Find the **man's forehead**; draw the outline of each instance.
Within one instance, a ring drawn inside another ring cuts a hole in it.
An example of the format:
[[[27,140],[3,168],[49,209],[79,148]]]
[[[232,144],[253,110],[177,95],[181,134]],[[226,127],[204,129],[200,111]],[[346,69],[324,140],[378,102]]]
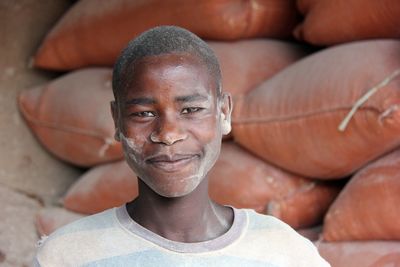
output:
[[[202,59],[195,55],[185,52],[178,53],[172,53],[156,55],[148,56],[143,57],[133,62],[129,69],[130,69],[126,74],[137,78],[144,74],[154,71],[171,70],[171,69],[176,71],[181,70],[194,70],[199,73],[204,73],[206,78],[211,80],[214,79],[213,74],[208,71],[207,65]]]
[[[195,93],[194,94],[186,95],[175,96],[173,100],[178,103],[189,103],[194,102],[199,103],[204,102],[208,102],[212,101],[212,99],[211,95],[207,94],[207,95],[203,94]],[[151,105],[158,104],[159,100],[155,98],[151,97],[136,97],[134,94],[131,98],[125,99],[125,105]]]
[[[207,92],[199,90],[197,92],[195,86],[191,87],[192,91],[190,94],[184,93],[178,98],[185,99],[195,99],[200,100],[199,96],[202,95],[204,101],[206,96],[209,101],[211,96],[216,96],[218,88],[217,87],[216,77],[212,75],[204,62],[196,56],[186,53],[172,53],[168,54],[165,54],[149,56],[144,57],[134,63],[130,70],[125,73],[127,76],[125,85],[119,93],[119,97],[122,101],[130,100],[126,98],[136,98],[135,94],[139,96],[142,94],[140,86],[135,86],[151,74],[156,73],[155,77],[161,76],[161,73],[172,73],[176,72],[178,77],[180,72],[183,73],[190,73],[195,78],[188,76],[189,80],[198,80],[202,79],[200,83],[207,86],[200,86],[201,89],[206,88]]]

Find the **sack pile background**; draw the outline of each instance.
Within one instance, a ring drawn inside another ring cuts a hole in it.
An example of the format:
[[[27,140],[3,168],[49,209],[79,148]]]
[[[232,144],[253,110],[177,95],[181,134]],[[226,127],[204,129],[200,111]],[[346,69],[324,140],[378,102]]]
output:
[[[137,196],[137,179],[124,162],[120,144],[113,139],[114,128],[109,108],[111,97],[111,68],[119,52],[131,38],[156,25],[178,25],[193,31],[209,43],[220,60],[223,78],[223,89],[234,95],[233,133],[224,140],[220,158],[210,174],[210,195],[216,202],[254,210],[278,217],[315,242],[320,252],[334,267],[371,266],[386,266],[400,263],[400,126],[400,2],[396,0],[267,0],[229,1],[159,0],[137,1],[120,0],[108,1],[86,0],[57,2],[24,0],[17,4],[12,1],[4,1],[0,6],[0,12],[7,23],[0,67],[3,73],[0,83],[2,119],[0,138],[3,148],[0,154],[0,198],[4,204],[0,209],[5,219],[0,224],[0,263],[10,267],[28,264],[34,253],[34,243],[39,235],[48,234],[68,222],[123,203]],[[25,121],[33,134],[25,128]]]

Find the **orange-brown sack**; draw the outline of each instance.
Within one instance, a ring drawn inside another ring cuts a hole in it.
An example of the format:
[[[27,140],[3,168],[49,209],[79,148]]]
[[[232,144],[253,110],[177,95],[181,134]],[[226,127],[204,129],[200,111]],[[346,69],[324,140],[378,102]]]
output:
[[[18,99],[20,111],[25,118],[28,124],[41,143],[52,153],[61,159],[80,166],[90,166],[119,159],[123,157],[120,143],[114,141],[114,125],[110,111],[110,102],[113,98],[111,86],[111,69],[93,68],[73,72],[54,80],[47,84],[31,89],[22,91]]]
[[[233,135],[236,141],[260,157],[285,169],[304,176],[325,179],[341,178],[352,173],[369,161],[374,159],[400,145],[400,71],[400,41],[392,40],[377,40],[352,43],[330,48],[319,52],[300,60],[286,68],[244,96],[235,98],[233,114]]]
[[[84,215],[69,211],[63,208],[53,207],[51,208],[45,208],[39,211],[36,217],[36,227],[38,232],[41,236],[45,236],[50,235],[54,231],[62,226],[84,217]]]
[[[124,160],[114,163],[110,163],[94,167],[87,172],[74,184],[73,184],[64,197],[63,202],[66,209],[86,214],[91,214],[103,211],[110,208],[119,206],[134,199],[138,194],[138,190],[137,177]]]
[[[329,45],[366,39],[379,38],[400,38],[400,32],[399,28],[400,22],[400,1],[396,0],[297,0],[298,7],[305,17],[304,21],[295,28],[294,33],[297,39],[304,40],[315,45]]]
[[[318,225],[313,227],[307,228],[297,229],[297,232],[304,237],[312,241],[316,241],[320,239],[320,237],[322,230],[322,225]]]
[[[259,159],[241,148],[232,142],[226,142],[222,144],[222,150],[220,156],[215,165],[209,174],[209,193],[211,198],[220,204],[229,205],[239,208],[248,208],[253,209],[260,213],[266,213],[268,205],[271,201],[279,201],[290,197],[297,194],[307,188],[313,187],[315,191],[326,190],[312,180],[289,173],[271,165]],[[307,195],[301,196],[304,198],[302,202],[292,203],[291,209],[281,210],[279,214],[290,222],[296,222],[296,226],[303,227],[316,224],[321,222],[321,208],[327,210],[328,206],[324,206],[327,196],[323,193],[319,194],[310,194],[310,199],[306,201]],[[307,219],[303,216],[302,211],[309,208],[303,204],[317,207],[306,212]],[[291,213],[286,214],[287,210]]]
[[[175,25],[183,27],[206,39],[225,40],[231,40],[254,37],[289,37],[298,20],[298,15],[294,0],[222,0],[218,1],[210,0],[199,1],[195,0],[145,0],[132,1],[127,0],[99,1],[95,0],[81,0],[74,5],[60,20],[44,39],[36,54],[34,64],[38,67],[62,70],[74,69],[90,65],[112,65],[117,56],[128,41],[142,32],[157,25]]]
[[[324,220],[323,239],[329,241],[358,240],[400,240],[400,154],[400,150],[397,150],[368,165],[356,173],[345,187],[329,210]]]
[[[342,187],[338,185],[315,181],[301,188],[292,194],[289,195],[282,199],[272,200],[268,203],[267,213],[276,217],[287,223],[296,229],[306,227],[314,226],[316,222],[322,222],[323,219],[330,206],[339,193]]]
[[[359,242],[356,241],[352,242],[317,242],[315,243],[321,256],[331,264],[331,267],[396,267],[400,266],[400,242],[392,241],[365,241]]]
[[[254,39],[250,40],[245,40],[234,42],[207,42],[214,51],[220,63],[223,85],[223,90],[229,92],[233,95],[242,94],[252,89],[284,68],[293,63],[307,54],[306,50],[304,47],[286,42],[276,40],[260,39]]]

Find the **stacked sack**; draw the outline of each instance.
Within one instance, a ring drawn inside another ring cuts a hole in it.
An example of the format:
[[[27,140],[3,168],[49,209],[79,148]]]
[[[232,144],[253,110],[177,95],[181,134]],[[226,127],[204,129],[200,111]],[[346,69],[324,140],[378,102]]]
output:
[[[325,171],[329,176],[348,171],[352,172],[352,177],[332,205],[325,216],[321,239],[317,244],[321,254],[335,267],[350,266],[400,266],[400,230],[398,221],[400,212],[399,202],[400,194],[400,187],[398,170],[400,166],[399,141],[399,114],[397,110],[399,105],[400,83],[400,2],[395,0],[374,1],[370,0],[297,0],[298,9],[304,16],[303,22],[298,25],[294,31],[296,38],[320,46],[337,46],[327,49],[326,54],[330,51],[332,58],[325,60],[324,65],[330,66],[330,73],[321,73],[321,84],[339,92],[324,96],[332,103],[324,105],[323,113],[329,110],[326,118],[328,126],[330,122],[339,122],[337,133],[329,135],[332,141],[326,151],[332,153],[336,168]],[[342,110],[346,113],[342,120],[335,120],[332,108],[339,95],[343,95],[341,106],[336,104],[338,114]],[[340,131],[347,143],[336,138]],[[324,167],[323,160],[312,158]],[[346,107],[351,99],[351,108]],[[343,55],[338,55],[341,48]],[[344,49],[349,49],[346,56]],[[315,86],[309,81],[308,86]],[[316,139],[315,143],[323,144]]]
[[[398,202],[400,195],[399,179],[396,171],[400,166],[400,154],[395,152],[385,155],[400,146],[400,114],[398,109],[400,102],[400,40],[374,40],[343,44],[325,49],[307,57],[293,64],[245,95],[237,99],[233,117],[233,136],[237,142],[263,159],[292,172],[301,175],[325,180],[338,179],[351,175],[352,177],[328,211],[325,217],[322,233],[322,239],[325,243],[317,243],[321,253],[334,266],[385,266],[383,265],[362,265],[368,260],[374,262],[400,248],[400,243],[389,244],[387,250],[380,248],[380,253],[376,254],[372,251],[372,247],[385,245],[373,241],[357,242],[347,242],[358,240],[399,240],[400,229],[397,220],[400,213]],[[395,260],[399,260],[399,253]]]
[[[334,267],[349,266],[380,266],[399,261],[400,231],[397,221],[400,211],[397,204],[400,194],[397,171],[400,166],[400,154],[396,149],[400,144],[400,125],[398,107],[400,100],[400,40],[361,40],[369,38],[397,38],[400,34],[394,25],[400,25],[400,3],[395,1],[353,0],[276,0],[228,1],[171,1],[153,0],[142,2],[123,0],[110,1],[80,0],[61,19],[48,34],[36,53],[34,63],[36,67],[70,72],[47,84],[22,92],[18,99],[21,112],[34,133],[46,149],[62,160],[88,169],[66,193],[62,201],[64,208],[45,208],[38,216],[38,232],[47,234],[64,224],[80,217],[120,205],[135,198],[138,193],[136,176],[123,160],[121,145],[113,139],[114,127],[109,107],[112,96],[111,84],[112,66],[118,54],[130,39],[153,26],[169,24],[187,28],[207,41],[220,60],[224,89],[234,96],[233,127],[233,140],[224,140],[220,157],[209,175],[209,189],[211,198],[222,204],[251,209],[280,218],[305,235],[318,240],[316,244],[322,254]],[[287,40],[292,35],[300,40],[316,45],[336,45],[308,55],[310,48]],[[301,22],[299,12],[305,16]]]

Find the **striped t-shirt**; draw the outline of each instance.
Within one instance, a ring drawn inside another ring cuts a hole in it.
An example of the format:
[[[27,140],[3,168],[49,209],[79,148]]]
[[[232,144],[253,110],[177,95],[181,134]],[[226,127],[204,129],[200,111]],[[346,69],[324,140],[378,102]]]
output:
[[[322,259],[311,242],[301,236],[289,226],[281,221],[271,216],[258,214],[251,210],[234,209],[234,219],[231,228],[224,234],[212,240],[195,243],[185,243],[168,240],[146,229],[130,218],[125,205],[117,208],[110,209],[101,213],[86,217],[61,228],[49,236],[39,248],[35,261],[35,266],[49,267],[74,266],[83,266],[87,267],[98,266],[138,266],[142,267],[167,266],[187,266],[194,267],[199,266],[210,267],[214,266],[223,267],[250,267],[254,266],[275,267],[279,266],[302,267],[325,267],[330,265]]]

